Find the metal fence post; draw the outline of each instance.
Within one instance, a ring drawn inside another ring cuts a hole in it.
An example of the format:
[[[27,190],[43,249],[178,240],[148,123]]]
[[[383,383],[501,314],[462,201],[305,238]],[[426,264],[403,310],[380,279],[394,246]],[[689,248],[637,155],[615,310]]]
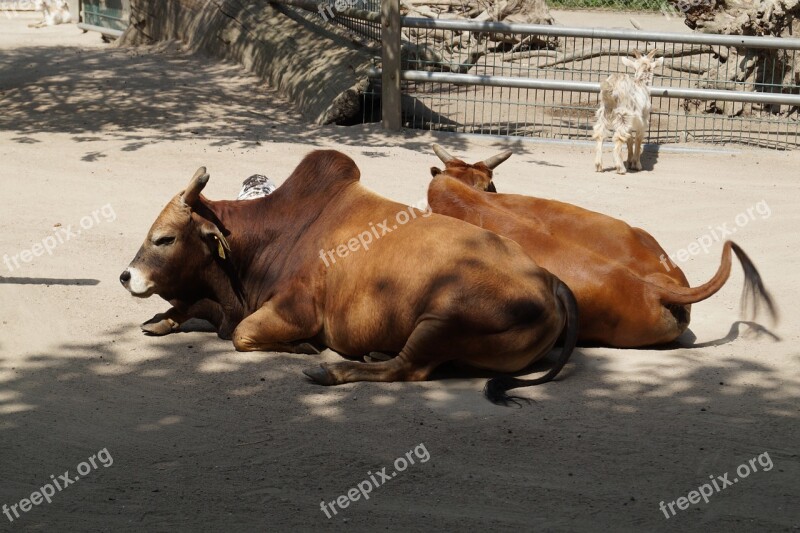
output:
[[[401,52],[400,0],[381,0],[381,20],[382,60],[382,93],[381,97],[382,113],[382,124],[384,129],[398,132],[401,128],[401,92],[400,88]]]

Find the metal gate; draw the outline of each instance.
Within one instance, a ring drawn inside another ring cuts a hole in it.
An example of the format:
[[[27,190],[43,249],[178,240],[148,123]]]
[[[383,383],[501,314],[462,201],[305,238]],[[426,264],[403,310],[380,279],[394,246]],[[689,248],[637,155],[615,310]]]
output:
[[[80,0],[80,7],[81,21],[78,26],[86,30],[99,32],[110,37],[119,37],[129,24],[130,11],[129,6],[129,0]]]

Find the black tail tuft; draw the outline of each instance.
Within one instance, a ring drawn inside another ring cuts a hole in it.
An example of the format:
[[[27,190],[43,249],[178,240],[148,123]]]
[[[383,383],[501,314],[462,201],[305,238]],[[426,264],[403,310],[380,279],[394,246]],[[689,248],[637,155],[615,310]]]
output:
[[[521,408],[520,400],[530,404],[533,400],[517,396],[511,396],[507,394],[508,390],[524,386],[528,384],[526,380],[519,379],[508,376],[500,376],[488,380],[484,388],[484,394],[488,400],[497,405],[510,406],[512,403]]]
[[[753,263],[744,251],[735,243],[731,241],[731,247],[739,260],[744,271],[745,279],[741,300],[741,311],[744,316],[752,320],[756,318],[758,312],[762,305],[766,307],[774,323],[778,322],[778,313],[771,296],[764,286],[761,276]]]
[[[488,380],[484,389],[484,394],[489,401],[499,405],[508,406],[513,403],[521,408],[520,401],[531,402],[531,400],[521,397],[508,395],[507,391],[514,388],[543,384],[554,379],[568,361],[577,342],[578,330],[578,312],[577,303],[571,290],[562,282],[558,280],[558,287],[555,291],[566,317],[564,343],[558,360],[544,376],[534,379],[521,379],[508,376],[500,376]]]

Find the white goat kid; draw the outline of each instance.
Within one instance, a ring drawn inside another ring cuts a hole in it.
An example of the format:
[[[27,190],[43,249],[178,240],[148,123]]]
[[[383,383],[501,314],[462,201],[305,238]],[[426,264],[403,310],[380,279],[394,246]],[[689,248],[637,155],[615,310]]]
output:
[[[648,87],[652,84],[654,70],[663,64],[663,58],[654,59],[656,49],[643,56],[638,50],[634,50],[635,61],[625,57],[621,58],[622,63],[635,71],[633,77],[626,74],[613,74],[601,83],[601,92],[600,105],[596,113],[596,121],[592,138],[597,141],[595,168],[597,172],[603,171],[602,156],[603,140],[609,133],[613,133],[612,141],[614,142],[613,156],[617,173],[625,174],[626,170],[622,160],[623,144],[627,144],[627,168],[634,170],[642,170],[641,155],[644,136],[649,126],[651,103]]]
[[[29,27],[38,28],[69,23],[71,22],[71,14],[66,0],[34,0],[34,10],[42,13],[43,19],[39,22],[34,24],[30,24]]]

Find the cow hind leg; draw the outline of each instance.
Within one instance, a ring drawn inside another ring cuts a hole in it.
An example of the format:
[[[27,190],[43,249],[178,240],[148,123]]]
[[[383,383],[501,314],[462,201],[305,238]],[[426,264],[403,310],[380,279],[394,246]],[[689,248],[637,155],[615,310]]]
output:
[[[437,343],[447,340],[448,335],[444,334],[445,329],[439,320],[423,320],[413,331],[399,355],[386,361],[364,363],[360,362],[345,362],[330,364],[323,364],[318,367],[303,372],[312,380],[323,385],[335,385],[360,381],[388,382],[399,381],[422,381],[427,379],[433,369],[450,358],[438,356],[443,350],[436,348]]]
[[[403,354],[388,361],[366,363],[350,361],[330,364],[323,364],[318,367],[302,371],[313,381],[322,385],[336,385],[353,382],[364,381],[386,382],[403,381],[421,381],[426,380],[432,368],[414,366]]]

